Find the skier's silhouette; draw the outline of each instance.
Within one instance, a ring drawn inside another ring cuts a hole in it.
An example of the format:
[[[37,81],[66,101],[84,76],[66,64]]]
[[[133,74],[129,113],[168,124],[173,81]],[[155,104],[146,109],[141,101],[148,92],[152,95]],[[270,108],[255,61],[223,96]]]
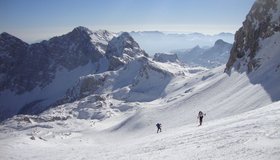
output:
[[[199,111],[197,119],[198,117],[199,121],[199,126],[201,126],[203,121],[203,116],[207,115],[205,114],[201,111]]]
[[[157,129],[157,133],[160,132],[161,132],[161,124],[159,123],[156,124]]]

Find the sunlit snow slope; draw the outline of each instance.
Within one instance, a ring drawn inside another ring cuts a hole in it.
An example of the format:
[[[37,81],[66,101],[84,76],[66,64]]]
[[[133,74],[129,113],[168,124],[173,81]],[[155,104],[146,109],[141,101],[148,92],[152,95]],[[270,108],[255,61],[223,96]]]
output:
[[[269,94],[263,89],[261,85],[251,84],[247,75],[234,72],[229,76],[223,72],[223,66],[214,70],[208,71],[190,78],[180,76],[173,78],[165,89],[166,96],[150,102],[126,102],[110,98],[106,99],[115,105],[107,109],[122,108],[122,112],[118,112],[106,119],[100,121],[96,119],[88,120],[73,117],[66,120],[47,121],[47,117],[66,117],[91,105],[87,97],[77,102],[58,107],[45,112],[40,116],[18,117],[4,123],[1,127],[0,151],[2,159],[128,159],[252,159],[280,159],[280,103],[272,102]],[[206,112],[205,122],[202,127],[197,127],[196,116],[199,110]],[[163,132],[156,134],[155,122],[163,123]]]
[[[109,70],[103,73],[83,76],[72,90],[72,96],[80,96],[80,99],[70,103],[63,104],[45,111],[39,115],[17,115],[1,123],[0,128],[0,159],[6,160],[17,159],[67,159],[71,160],[90,159],[173,159],[210,160],[214,159],[229,160],[280,160],[280,78],[279,74],[280,70],[280,39],[279,28],[280,0],[257,0],[249,14],[244,27],[239,30],[228,64],[211,70],[206,70],[199,68],[186,68],[178,63],[163,62],[156,62],[147,57],[136,56],[133,60],[116,70]],[[200,110],[206,113],[203,125],[198,127],[197,115]],[[159,121],[162,125],[162,133],[156,133],[156,125]],[[252,20],[256,23],[251,26]],[[264,18],[267,22],[261,22]],[[129,54],[132,50],[126,50]]]

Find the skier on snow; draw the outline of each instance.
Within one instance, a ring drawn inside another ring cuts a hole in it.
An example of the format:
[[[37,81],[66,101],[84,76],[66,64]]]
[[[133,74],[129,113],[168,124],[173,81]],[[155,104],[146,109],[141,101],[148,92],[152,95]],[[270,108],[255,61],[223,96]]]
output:
[[[201,111],[199,111],[197,119],[198,117],[199,121],[199,126],[201,126],[203,121],[203,116],[206,116],[206,114],[205,114]]]
[[[159,123],[156,124],[157,129],[157,133],[160,132],[161,132],[161,124]]]

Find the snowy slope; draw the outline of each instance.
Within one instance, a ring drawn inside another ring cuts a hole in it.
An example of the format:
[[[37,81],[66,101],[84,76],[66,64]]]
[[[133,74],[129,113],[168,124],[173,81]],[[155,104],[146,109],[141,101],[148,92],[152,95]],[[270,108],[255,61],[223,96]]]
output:
[[[0,91],[0,121],[19,113],[24,114],[32,114],[41,112],[64,97],[68,89],[74,86],[79,77],[94,73],[98,73],[106,71],[108,68],[108,61],[105,57],[105,53],[109,42],[115,35],[114,34],[104,30],[93,32],[84,27],[77,27],[70,32],[61,36],[56,37],[37,43],[28,45],[17,38],[6,33],[0,34],[0,51],[1,57],[0,82],[1,86]]]
[[[280,134],[278,129],[280,125],[280,105],[275,98],[279,92],[277,85],[279,81],[279,76],[272,76],[270,87],[264,88],[262,84],[252,83],[252,79],[265,81],[266,77],[261,77],[262,71],[249,74],[232,71],[230,76],[223,72],[225,66],[202,72],[193,73],[197,69],[186,71],[182,73],[175,64],[146,61],[152,66],[163,69],[173,75],[162,91],[154,89],[155,92],[164,93],[150,101],[138,101],[144,97],[138,95],[130,97],[136,93],[130,91],[135,85],[129,86],[134,79],[126,79],[134,73],[136,78],[141,65],[129,64],[124,68],[117,71],[110,71],[106,73],[108,77],[106,90],[100,91],[101,95],[90,95],[78,101],[62,105],[44,112],[39,116],[17,116],[4,122],[0,127],[0,151],[5,159],[106,159],[242,159],[278,160],[280,156],[279,150],[280,142]],[[197,127],[196,115],[199,110],[206,112],[205,122],[202,127]],[[146,84],[143,79],[140,84],[141,88],[151,84],[164,83],[164,81],[147,78]],[[163,133],[157,134],[155,125],[159,121],[163,126]],[[128,73],[121,79],[115,79],[120,72]],[[271,44],[275,38],[267,39],[264,43]],[[264,53],[272,48],[264,48],[260,51]],[[154,70],[149,70],[147,75],[152,74]],[[275,65],[268,63],[267,67]],[[277,73],[274,69],[270,73]]]
[[[279,52],[280,36],[277,26],[273,31],[269,30],[269,36],[263,37],[257,41],[259,47],[255,53],[247,53],[242,57],[235,57],[235,49],[232,50],[231,57],[225,73],[224,66],[209,70],[201,68],[186,68],[176,63],[165,63],[153,61],[148,57],[130,53],[132,49],[143,51],[127,37],[119,37],[113,41],[122,43],[122,39],[129,39],[122,44],[135,47],[122,48],[112,44],[111,49],[118,51],[108,55],[114,57],[117,66],[119,62],[128,61],[115,70],[109,70],[103,73],[82,76],[72,89],[72,95],[80,96],[78,100],[72,101],[47,110],[39,115],[17,115],[1,123],[0,128],[0,149],[1,159],[120,159],[204,159],[279,160],[280,156],[280,99]],[[254,8],[265,4],[264,14],[272,6],[274,10],[273,15],[279,15],[280,0],[257,0]],[[201,110],[206,113],[202,127],[197,124],[197,113]],[[157,135],[155,124],[159,122],[162,123],[162,132]],[[234,46],[240,43],[248,47],[248,44],[237,41]],[[248,51],[239,49],[240,53]],[[251,62],[258,62],[251,66]],[[263,13],[260,9],[257,13]]]
[[[40,116],[19,116],[5,122],[0,128],[0,151],[4,159],[105,159],[230,159],[267,159],[276,160],[280,158],[280,134],[278,129],[280,125],[280,102],[272,102],[269,96],[261,86],[251,84],[246,74],[233,73],[230,77],[222,72],[222,67],[189,78],[180,76],[173,78],[165,89],[166,95],[159,99],[149,102],[127,102],[109,97],[105,102],[112,102],[114,106],[99,107],[90,96],[74,103],[63,105],[45,112]],[[95,107],[99,108],[99,113],[104,112],[107,117],[91,118],[85,118],[84,109],[94,109]],[[197,127],[196,114],[200,109],[206,112],[205,122],[202,127]],[[163,125],[163,132],[156,135],[155,123],[160,121]]]
[[[74,160],[83,159],[170,159],[189,159],[194,160],[201,159],[210,160],[215,159],[222,160],[226,159],[233,160],[237,159],[252,160],[260,159],[267,160],[276,160],[280,158],[280,133],[278,129],[280,125],[279,117],[280,113],[280,104],[276,103],[266,107],[249,112],[244,113],[240,115],[217,120],[205,123],[205,126],[199,127],[193,124],[170,130],[165,130],[158,135],[151,130],[148,135],[143,136],[135,132],[135,135],[117,134],[96,134],[91,128],[86,131],[77,130],[73,132],[61,131],[51,132],[40,139],[35,135],[35,140],[30,140],[28,136],[4,137],[1,136],[1,148],[0,152],[3,159],[60,159]],[[32,134],[39,135],[43,129],[37,127]]]

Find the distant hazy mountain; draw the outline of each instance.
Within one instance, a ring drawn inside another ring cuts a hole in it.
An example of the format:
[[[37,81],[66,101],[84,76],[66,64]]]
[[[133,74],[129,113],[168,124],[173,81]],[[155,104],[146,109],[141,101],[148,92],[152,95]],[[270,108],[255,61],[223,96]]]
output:
[[[225,42],[221,39],[216,41],[213,47],[209,48],[202,48],[199,46],[197,46],[189,50],[184,50],[172,51],[172,52],[177,54],[179,58],[180,61],[189,65],[194,66],[201,66],[209,68],[211,68],[219,66],[225,64],[227,60],[229,57],[230,50],[232,46],[232,44]]]
[[[176,54],[170,54],[160,53],[156,53],[154,56],[153,60],[160,62],[173,62],[177,63],[179,62],[178,58]]]
[[[233,43],[234,35],[235,34],[227,33],[222,33],[215,35],[205,35],[200,33],[180,34],[175,34],[165,33],[157,31],[145,31],[141,32],[130,32],[131,35],[148,54],[153,55],[156,53],[164,53],[169,52],[172,50],[174,50],[192,48],[198,45],[201,46],[211,46],[219,39],[221,39],[229,43]]]

